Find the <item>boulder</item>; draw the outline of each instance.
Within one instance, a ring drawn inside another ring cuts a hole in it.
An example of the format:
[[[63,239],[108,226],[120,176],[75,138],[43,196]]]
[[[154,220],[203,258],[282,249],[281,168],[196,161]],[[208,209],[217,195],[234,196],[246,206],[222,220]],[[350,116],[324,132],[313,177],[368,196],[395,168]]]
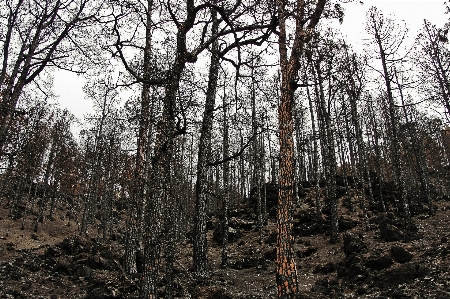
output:
[[[72,262],[70,258],[66,256],[62,256],[62,257],[58,259],[55,265],[53,270],[56,272],[60,272],[71,275],[72,273]]]
[[[379,256],[375,255],[377,256],[371,256],[366,260],[365,265],[367,267],[371,269],[372,270],[382,270],[387,268],[391,266],[394,262],[390,256],[386,255]]]
[[[370,274],[370,273],[364,264],[364,260],[359,256],[357,256],[352,259],[349,260],[347,264],[346,278],[351,282],[355,283],[364,281]]]
[[[404,263],[409,261],[413,258],[413,254],[412,254],[401,246],[392,246],[390,250],[390,254],[393,259],[397,262],[400,263]]]
[[[314,247],[309,247],[304,250],[300,250],[296,253],[299,258],[305,258],[310,256],[317,252],[318,249]]]
[[[393,268],[386,271],[382,271],[373,281],[375,286],[386,288],[387,285],[392,286],[397,286],[401,284],[409,283],[418,278],[422,278],[430,272],[429,268],[427,266],[417,263],[407,263],[399,265],[398,267],[391,267]]]
[[[390,224],[386,221],[382,221],[379,226],[380,228],[380,237],[387,242],[399,241],[403,239],[403,233],[401,230],[394,226]]]
[[[346,233],[343,235],[344,245],[344,252],[347,257],[355,253],[359,253],[366,249],[366,246],[361,235],[359,236],[355,236],[354,234],[350,233]]]
[[[271,261],[275,261],[276,257],[276,248],[271,248],[273,249],[270,249],[264,252],[263,255],[265,259]]]
[[[229,243],[233,243],[240,239],[241,238],[243,234],[242,234],[241,230],[230,227],[228,227],[228,241]],[[217,225],[214,230],[213,233],[213,239],[220,245],[224,244],[223,243],[223,230],[222,225]]]
[[[345,216],[341,216],[339,219],[339,230],[342,231],[348,230],[353,228],[357,226],[359,223],[358,221],[350,218],[351,217]]]
[[[328,274],[333,272],[336,271],[337,268],[335,264],[331,262],[326,263],[328,264],[322,265],[317,265],[314,270],[313,273],[315,274],[320,273],[324,274]]]

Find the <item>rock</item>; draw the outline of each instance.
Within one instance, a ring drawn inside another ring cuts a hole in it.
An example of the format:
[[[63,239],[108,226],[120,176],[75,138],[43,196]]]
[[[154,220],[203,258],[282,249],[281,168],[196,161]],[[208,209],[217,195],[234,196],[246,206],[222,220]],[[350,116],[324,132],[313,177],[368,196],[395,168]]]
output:
[[[267,236],[264,241],[267,244],[275,244],[277,240],[277,236],[276,232],[274,233],[272,233]]]
[[[240,239],[241,238],[243,234],[242,233],[239,229],[234,229],[236,228],[229,227],[228,230],[228,241],[229,243],[233,243]],[[217,225],[214,229],[213,234],[213,239],[220,245],[224,244],[223,243],[223,232],[222,225]]]
[[[429,269],[425,266],[418,263],[405,263],[407,264],[402,264],[398,267],[381,272],[374,280],[378,286],[382,287],[386,287],[386,285],[397,286],[397,285],[409,283],[417,278],[423,277],[429,273]]]
[[[305,258],[310,256],[317,252],[318,249],[314,247],[310,247],[302,251],[297,251],[297,256],[300,258]]]
[[[341,291],[340,288],[338,280],[332,279],[329,280],[325,278],[324,279],[320,279],[315,282],[311,289],[311,291],[324,294],[331,295],[331,296],[327,298],[334,298],[333,294],[339,293]]]
[[[367,259],[365,263],[365,266],[373,270],[381,270],[385,269],[389,267],[394,263],[392,259],[392,258],[387,255],[382,255],[384,256],[372,256]]]
[[[207,286],[205,287],[197,287],[195,291],[194,290],[193,298],[196,299],[233,299],[233,296],[230,294],[223,288],[215,286]]]
[[[233,217],[230,220],[229,225],[231,228],[238,229],[250,230],[254,228],[256,226],[256,222],[251,220],[244,220],[239,218]]]
[[[336,271],[336,266],[334,263],[330,262],[326,263],[328,264],[322,265],[317,265],[314,270],[313,273],[315,274],[320,273],[324,274],[328,274],[333,272]]]
[[[353,228],[357,226],[359,223],[358,221],[354,220],[347,216],[341,216],[339,219],[339,230],[342,231],[348,230]]]
[[[364,261],[359,256],[355,256],[348,264],[348,268],[346,274],[346,276],[349,281],[354,283],[363,281],[364,280],[369,276],[369,272],[365,266],[364,265]]]
[[[90,239],[82,237],[77,235],[78,236],[70,236],[64,239],[59,245],[60,249],[62,250],[68,254],[73,254],[71,255],[79,254],[83,252],[90,252],[91,246],[92,248],[92,243]]]
[[[350,233],[346,233],[343,235],[344,245],[344,252],[347,257],[355,253],[359,253],[366,249],[366,246],[363,240],[362,236],[355,236],[354,234]]]
[[[95,269],[102,269],[102,261],[100,256],[98,255],[93,255],[89,257],[87,263],[90,268]]]
[[[404,263],[409,261],[413,258],[413,254],[412,254],[402,247],[400,246],[392,246],[390,250],[390,254],[393,259],[397,262],[400,263]]]
[[[71,261],[68,257],[64,256],[57,260],[56,264],[53,270],[58,272],[62,272],[70,275],[72,274],[72,270]]]
[[[245,256],[235,261],[230,261],[229,266],[234,269],[237,270],[253,268],[259,267],[257,268],[267,268],[266,262],[264,258],[260,258],[247,255],[245,255]]]
[[[6,243],[7,250],[10,251],[14,250],[15,244],[11,242],[7,242],[9,243]]]
[[[92,269],[85,265],[78,265],[75,270],[77,276],[80,277],[89,277],[92,273]]]
[[[51,258],[56,257],[60,255],[60,253],[52,247],[48,247],[45,251],[44,253],[44,257]]]
[[[263,253],[264,258],[265,258],[270,261],[275,261],[276,257],[276,248],[273,248]]]
[[[236,270],[242,270],[243,266],[242,264],[242,260],[237,260],[235,261],[229,261],[228,264],[229,267]]]
[[[403,234],[401,230],[385,221],[382,221],[379,226],[380,228],[380,237],[387,242],[399,241],[403,239]]]
[[[250,268],[257,267],[259,264],[259,259],[256,257],[248,256],[244,256],[242,259],[242,268]]]
[[[298,224],[294,224],[293,231],[293,235],[302,237],[303,236],[308,236],[327,233],[329,230],[329,224],[325,219],[321,219],[313,218],[315,219],[313,223],[304,223],[298,222]]]

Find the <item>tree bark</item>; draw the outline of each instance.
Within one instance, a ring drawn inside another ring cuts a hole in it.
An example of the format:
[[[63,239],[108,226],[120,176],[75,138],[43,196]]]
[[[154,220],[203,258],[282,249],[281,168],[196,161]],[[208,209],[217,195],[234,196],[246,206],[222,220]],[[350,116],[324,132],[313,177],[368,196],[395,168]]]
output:
[[[288,12],[286,2],[282,0],[277,0],[279,24],[280,31],[278,37],[280,59],[281,79],[281,97],[278,109],[278,122],[280,153],[279,178],[279,184],[277,220],[276,278],[278,293],[278,298],[292,298],[294,294],[298,292],[298,285],[296,265],[294,260],[292,226],[292,213],[294,198],[294,179],[293,164],[294,154],[293,131],[293,121],[292,112],[296,80],[300,66],[299,60],[305,44],[311,39],[313,31],[318,23],[324,8],[326,0],[318,0],[313,13],[307,26],[303,21],[305,17],[306,3],[301,0],[297,0],[297,5],[294,10],[295,22],[295,36],[293,45],[291,50],[290,57],[288,57],[287,43],[286,22],[291,12]]]
[[[408,201],[405,192],[406,192],[405,183],[400,153],[400,144],[398,130],[398,125],[396,116],[395,105],[391,84],[391,75],[389,72],[387,62],[387,56],[383,45],[383,41],[377,22],[376,15],[372,14],[371,19],[373,26],[375,40],[377,44],[381,61],[387,96],[388,104],[388,112],[391,135],[391,148],[394,170],[395,182],[400,194],[403,211],[403,216],[406,222],[409,222],[411,217]]]
[[[217,55],[218,49],[218,41],[214,41],[212,45],[208,86],[203,115],[201,133],[199,143],[198,160],[197,165],[196,198],[195,207],[194,230],[193,255],[194,271],[199,278],[206,279],[208,274],[206,228],[207,212],[207,173],[209,168],[208,163],[211,158],[211,134],[213,122],[214,110],[216,93],[217,89],[219,62]],[[212,28],[212,35],[216,34],[218,30],[217,11],[211,11],[213,21]]]

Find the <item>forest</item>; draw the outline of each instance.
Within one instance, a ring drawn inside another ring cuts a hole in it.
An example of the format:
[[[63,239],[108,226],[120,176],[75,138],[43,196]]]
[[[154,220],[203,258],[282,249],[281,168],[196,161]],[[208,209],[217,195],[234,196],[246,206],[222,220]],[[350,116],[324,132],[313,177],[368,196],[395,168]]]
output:
[[[450,256],[448,212],[450,196],[450,56],[447,25],[442,28],[425,19],[420,32],[408,32],[407,25],[373,6],[367,11],[365,29],[370,39],[362,42],[363,51],[356,51],[335,25],[352,16],[345,13],[344,0],[95,0],[6,0],[0,3],[0,251],[0,296],[7,298],[131,298],[450,298],[448,263]],[[85,79],[84,95],[95,107],[81,119],[55,104],[54,75],[56,70],[70,71]],[[450,13],[450,1],[442,2],[442,14]],[[43,273],[52,278],[41,282],[33,273]],[[244,286],[244,278],[261,287]],[[47,291],[34,285],[47,285]],[[314,278],[304,278],[314,271]]]

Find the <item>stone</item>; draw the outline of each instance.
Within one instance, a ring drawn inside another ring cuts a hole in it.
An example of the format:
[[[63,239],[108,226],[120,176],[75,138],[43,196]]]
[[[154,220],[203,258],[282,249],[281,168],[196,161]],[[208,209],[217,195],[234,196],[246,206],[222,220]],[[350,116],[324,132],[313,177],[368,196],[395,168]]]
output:
[[[62,257],[58,259],[54,268],[54,271],[61,272],[71,275],[72,273],[71,266],[71,262],[69,259],[69,258],[62,256],[64,257]]]
[[[193,295],[193,299],[232,299],[233,297],[232,295],[227,292],[225,288],[214,286],[207,286],[203,287],[199,286],[200,287],[197,287]]]
[[[383,256],[372,256],[367,259],[365,263],[366,267],[370,268],[372,270],[382,270],[387,268],[391,266],[394,262],[392,258],[390,256],[386,255],[381,255]]]
[[[308,247],[308,248],[302,251],[297,251],[297,253],[296,253],[299,258],[305,258],[310,256],[314,254],[318,251],[318,249],[314,247]]]
[[[342,231],[349,230],[357,226],[359,223],[358,221],[354,220],[347,216],[341,216],[339,219],[339,230]]]
[[[336,271],[337,268],[335,264],[331,262],[326,263],[328,264],[322,265],[317,265],[314,270],[313,273],[315,274],[320,273],[324,274],[328,274],[333,272]]]
[[[401,230],[394,226],[384,221],[383,220],[380,224],[380,237],[387,242],[399,241],[403,239],[403,234]]]
[[[76,269],[76,273],[78,277],[85,277],[83,278],[89,277],[92,273],[92,269],[85,265],[79,265]]]
[[[404,263],[409,261],[413,258],[413,254],[412,254],[401,246],[392,246],[390,250],[390,254],[393,259],[397,262],[400,263]]]
[[[344,252],[347,257],[355,253],[359,253],[365,249],[366,249],[366,246],[361,236],[355,236],[354,234],[350,233],[346,233],[343,235],[344,245]]]

